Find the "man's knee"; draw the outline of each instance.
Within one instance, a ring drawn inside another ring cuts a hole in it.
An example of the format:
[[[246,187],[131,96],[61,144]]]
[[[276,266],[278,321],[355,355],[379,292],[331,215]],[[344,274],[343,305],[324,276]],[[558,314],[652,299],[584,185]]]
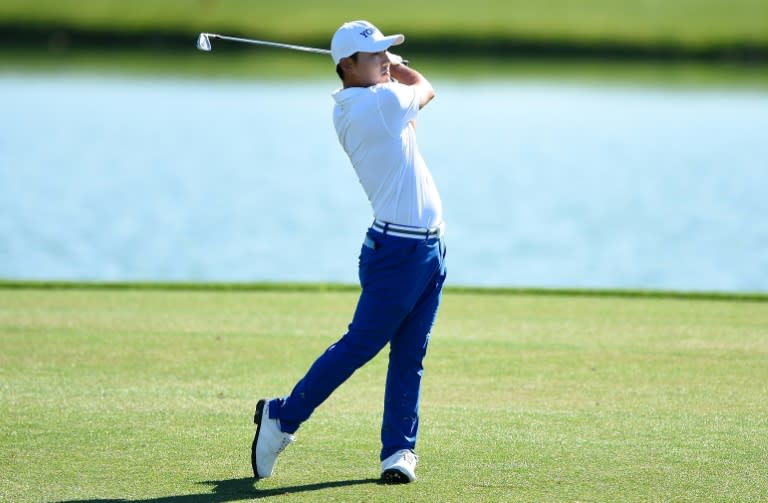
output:
[[[363,334],[353,334],[350,332],[343,337],[334,347],[343,354],[345,361],[354,362],[358,367],[375,357],[388,341],[388,338],[376,337],[371,334],[370,338]]]

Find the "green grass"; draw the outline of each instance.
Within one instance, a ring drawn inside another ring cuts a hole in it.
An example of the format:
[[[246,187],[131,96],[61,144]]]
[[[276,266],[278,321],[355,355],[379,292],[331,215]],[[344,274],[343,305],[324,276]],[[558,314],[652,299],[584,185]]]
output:
[[[492,0],[447,3],[437,0],[426,0],[416,4],[406,0],[393,0],[385,3],[341,1],[330,3],[305,0],[281,2],[256,2],[245,0],[177,0],[173,1],[133,0],[129,2],[113,0],[4,0],[0,5],[0,21],[7,24],[56,24],[83,29],[205,31],[221,32],[230,31],[285,40],[329,40],[333,30],[344,20],[369,18],[386,31],[401,31],[417,40],[446,36],[472,39],[495,38],[520,38],[534,40],[565,40],[627,42],[632,43],[670,43],[690,47],[735,43],[768,43],[768,3],[762,0],[647,0],[634,2],[610,0],[551,0],[547,2]]]
[[[214,54],[201,53],[195,50],[191,39],[189,52],[138,51],[120,50],[107,51],[77,50],[58,53],[33,50],[0,50],[0,74],[21,73],[103,75],[124,78],[148,76],[153,78],[270,80],[325,79],[331,87],[339,84],[330,60],[322,56],[293,53],[287,59],[283,51],[263,50],[229,52],[224,49]],[[687,63],[665,64],[636,62],[576,61],[502,61],[490,58],[449,58],[438,56],[421,55],[411,59],[413,66],[424,72],[438,88],[445,81],[469,82],[494,80],[545,81],[676,87],[742,88],[764,90],[768,85],[768,65],[707,64]]]
[[[380,355],[342,386],[299,431],[298,440],[281,458],[275,477],[255,484],[248,478],[252,410],[258,397],[286,393],[319,353],[343,333],[355,305],[356,290],[348,288],[196,288],[46,288],[6,283],[0,292],[0,502],[133,501],[175,503],[240,501],[260,498],[291,501],[766,501],[768,495],[768,305],[765,298],[637,297],[577,295],[573,292],[539,294],[448,290],[426,361],[417,483],[399,487],[377,486],[378,436],[386,355]]]

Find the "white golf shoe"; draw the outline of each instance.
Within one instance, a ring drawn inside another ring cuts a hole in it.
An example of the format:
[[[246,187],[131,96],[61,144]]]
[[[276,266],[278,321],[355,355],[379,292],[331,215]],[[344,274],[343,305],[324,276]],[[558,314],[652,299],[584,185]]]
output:
[[[251,460],[255,478],[258,479],[272,476],[278,455],[289,445],[294,442],[295,438],[292,434],[281,432],[279,419],[269,419],[269,399],[263,399],[258,401],[254,418],[257,429],[253,442]]]
[[[381,462],[382,469],[381,482],[388,484],[396,484],[412,482],[416,480],[415,469],[418,458],[414,452],[408,449],[401,449]]]

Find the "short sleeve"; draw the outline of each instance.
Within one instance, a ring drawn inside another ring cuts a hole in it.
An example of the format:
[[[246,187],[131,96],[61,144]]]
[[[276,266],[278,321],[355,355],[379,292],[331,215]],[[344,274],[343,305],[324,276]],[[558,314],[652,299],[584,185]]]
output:
[[[410,121],[414,120],[418,114],[420,101],[418,90],[417,86],[408,86],[396,83],[378,85],[376,91],[378,102],[378,106],[380,114],[386,128],[392,136],[399,136],[402,131]]]

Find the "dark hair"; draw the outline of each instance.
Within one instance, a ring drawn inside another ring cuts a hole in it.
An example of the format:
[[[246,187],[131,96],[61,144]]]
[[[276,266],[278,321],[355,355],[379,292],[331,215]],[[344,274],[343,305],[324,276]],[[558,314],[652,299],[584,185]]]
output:
[[[337,64],[336,68],[336,72],[339,77],[343,82],[344,79],[344,74],[340,64]],[[352,60],[356,62],[358,56],[358,52],[356,52],[349,56]]]

